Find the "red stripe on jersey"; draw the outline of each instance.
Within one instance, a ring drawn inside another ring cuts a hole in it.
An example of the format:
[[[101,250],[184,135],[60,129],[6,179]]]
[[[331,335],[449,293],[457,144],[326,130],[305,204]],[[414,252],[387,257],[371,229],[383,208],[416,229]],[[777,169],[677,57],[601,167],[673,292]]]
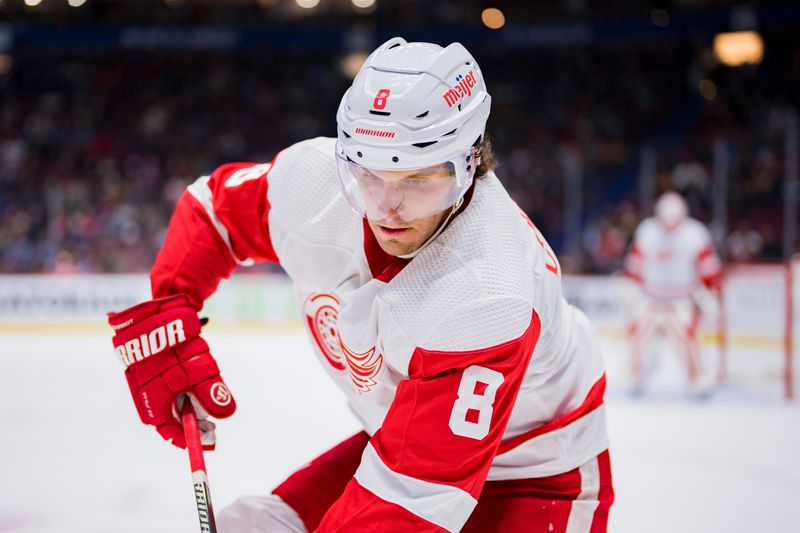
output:
[[[563,415],[527,432],[507,440],[501,443],[498,450],[498,455],[505,453],[536,437],[564,427],[584,416],[603,404],[606,385],[606,377],[604,373],[601,377],[591,388],[581,405]]]
[[[631,246],[627,257],[624,262],[624,274],[636,280],[640,279],[643,258],[640,250],[634,242]]]
[[[251,258],[257,262],[279,262],[272,244],[268,226],[268,217],[270,209],[268,198],[268,174],[277,162],[280,152],[271,163],[264,165],[257,165],[250,163],[232,163],[221,166],[211,175],[208,184],[213,196],[213,208],[216,215],[229,232],[232,248],[237,257],[241,259]],[[240,173],[245,173],[246,177],[236,179]],[[249,170],[251,175],[246,175]]]
[[[697,260],[698,269],[700,273],[701,280],[705,286],[711,289],[717,288],[721,283],[722,272],[721,269],[721,263],[712,244],[708,244],[698,253]]]
[[[260,165],[266,170],[261,174],[254,172],[241,179],[237,177],[258,166],[251,163],[230,163],[217,168],[208,179],[207,185],[211,195],[211,206],[204,205],[188,191],[181,196],[171,219],[164,243],[151,270],[151,281],[153,296],[160,297],[178,293],[186,294],[197,309],[216,289],[220,281],[229,277],[236,267],[231,252],[239,259],[251,258],[256,261],[278,262],[269,234],[268,219],[270,207],[267,197],[268,185],[267,179],[268,171],[277,160],[277,156],[270,165]],[[209,207],[227,231],[232,251],[227,245],[210,218]]]
[[[157,298],[175,294],[185,294],[196,309],[201,310],[204,301],[215,291],[221,279],[227,279],[236,268],[236,264],[227,246],[214,227],[203,206],[189,192],[184,192],[177,204],[171,219],[164,243],[151,270],[150,276],[153,297]]]
[[[598,506],[595,511],[590,531],[589,533],[606,533],[610,508],[614,500],[614,493],[612,481],[612,476],[609,451],[607,450],[597,456],[600,479],[600,487],[598,495]]]
[[[471,364],[490,363],[494,361],[500,362],[508,359],[511,352],[518,356],[517,350],[524,344],[530,344],[531,353],[521,354],[528,359],[538,341],[541,329],[541,323],[537,312],[533,310],[531,320],[527,329],[520,337],[492,347],[467,351],[457,351],[453,352],[430,350],[417,348],[412,355],[409,365],[408,372],[410,378],[420,378],[442,374],[457,369],[462,369]]]
[[[698,261],[703,261],[710,258],[714,258],[716,254],[714,250],[710,244],[702,248],[698,254]]]

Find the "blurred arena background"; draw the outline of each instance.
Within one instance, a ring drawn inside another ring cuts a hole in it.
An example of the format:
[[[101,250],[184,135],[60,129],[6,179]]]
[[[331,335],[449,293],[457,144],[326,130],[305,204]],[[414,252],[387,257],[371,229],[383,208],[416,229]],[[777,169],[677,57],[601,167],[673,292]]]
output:
[[[159,248],[174,204],[186,185],[227,161],[268,161],[283,147],[308,137],[335,135],[335,106],[369,51],[392,36],[443,44],[460,40],[481,64],[494,104],[488,127],[500,164],[496,174],[555,248],[564,270],[567,299],[584,308],[601,330],[609,366],[610,395],[625,395],[627,361],[622,336],[626,282],[619,274],[633,232],[662,191],[677,190],[688,199],[691,215],[709,225],[726,268],[721,314],[706,319],[704,343],[717,368],[721,391],[711,402],[770,406],[769,416],[797,415],[795,366],[800,319],[800,267],[798,263],[798,109],[800,105],[800,5],[796,2],[749,2],[718,0],[629,1],[297,0],[0,0],[0,351],[1,412],[23,433],[33,431],[18,414],[22,382],[36,382],[38,360],[84,356],[83,365],[113,365],[104,314],[150,297],[147,272]],[[292,331],[299,319],[291,288],[277,266],[258,265],[228,282],[207,306],[213,330],[233,346],[254,331]],[[30,518],[36,505],[20,496],[16,503],[0,507],[0,531],[51,531],[49,524]],[[722,528],[714,515],[692,527],[646,527],[618,518],[616,531],[745,531],[746,519]],[[125,431],[137,431],[121,377],[112,369],[100,376],[126,416]],[[800,431],[782,432],[784,417],[764,435],[788,449],[800,445]],[[800,479],[800,462],[766,446],[764,454],[776,453],[793,490]],[[659,396],[658,416],[684,418],[682,399]],[[56,528],[52,531],[157,531],[151,526],[110,527],[100,521],[96,528]],[[612,421],[612,435],[629,420],[643,423],[636,410],[630,419]],[[86,357],[79,347],[86,339],[100,351]],[[632,508],[622,489],[616,513]],[[49,411],[40,403],[34,420],[47,421]],[[677,412],[663,412],[665,400],[679,405]],[[25,446],[5,451],[27,459]],[[626,481],[622,452],[615,467]],[[14,491],[11,484],[0,486],[4,499]],[[142,438],[141,446],[156,447],[153,439]],[[666,390],[681,381],[665,377]],[[192,531],[167,525],[162,531]],[[774,525],[760,531],[788,531]]]
[[[177,194],[187,182],[228,160],[267,160],[286,145],[308,137],[335,134],[335,108],[365,54],[384,39],[399,33],[410,39],[466,43],[483,66],[494,97],[490,131],[501,162],[499,175],[556,248],[566,271],[609,274],[617,271],[632,231],[658,192],[673,187],[688,196],[694,216],[714,225],[720,251],[731,261],[777,261],[795,252],[796,192],[788,187],[795,179],[797,132],[795,111],[800,93],[799,8],[793,3],[763,5],[716,1],[677,1],[650,8],[647,2],[592,2],[587,0],[501,1],[493,12],[485,2],[456,1],[304,0],[228,0],[224,1],[0,0],[0,94],[2,101],[0,160],[2,272],[140,272],[150,267]]]

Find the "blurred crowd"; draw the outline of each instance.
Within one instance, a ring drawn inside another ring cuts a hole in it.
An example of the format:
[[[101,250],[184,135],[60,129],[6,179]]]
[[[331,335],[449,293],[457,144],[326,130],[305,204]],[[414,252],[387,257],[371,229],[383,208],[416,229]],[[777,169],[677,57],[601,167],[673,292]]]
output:
[[[333,99],[344,90],[346,82],[321,59],[274,58],[195,55],[161,57],[155,54],[142,56],[72,57],[36,56],[17,58],[15,69],[0,82],[0,272],[123,272],[148,270],[159,248],[174,204],[189,183],[227,161],[269,161],[283,146],[305,138],[334,133]]]
[[[226,161],[267,161],[284,146],[305,138],[335,134],[335,109],[350,80],[339,70],[338,55],[275,51],[268,53],[213,54],[208,52],[14,53],[12,67],[0,77],[0,272],[147,272],[157,253],[174,204],[187,184]],[[639,203],[638,180],[642,170],[642,148],[651,147],[655,157],[655,193],[675,189],[687,196],[693,215],[709,223],[714,192],[714,142],[722,140],[729,159],[728,223],[718,243],[730,261],[780,259],[784,135],[783,120],[799,92],[800,53],[767,61],[757,67],[722,69],[705,60],[700,45],[682,44],[636,49],[505,51],[475,49],[494,99],[489,129],[500,164],[498,176],[559,252],[565,270],[604,273],[618,271],[636,224],[649,213]],[[577,171],[584,181],[580,191],[582,225],[574,233],[564,227],[567,174]],[[715,98],[706,98],[696,90],[703,77],[715,80]]]

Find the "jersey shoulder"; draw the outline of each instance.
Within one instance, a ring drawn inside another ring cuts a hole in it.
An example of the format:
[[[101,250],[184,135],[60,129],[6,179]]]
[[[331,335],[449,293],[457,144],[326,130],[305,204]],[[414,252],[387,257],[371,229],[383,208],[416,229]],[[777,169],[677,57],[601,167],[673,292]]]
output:
[[[269,176],[269,200],[283,201],[294,199],[293,191],[300,191],[314,187],[318,187],[320,198],[329,198],[338,186],[336,177],[335,154],[335,139],[331,138],[321,137],[302,141],[290,146],[279,152],[273,161]]]
[[[355,243],[360,243],[361,220],[348,205],[340,191],[335,160],[335,138],[318,137],[294,144],[278,154],[269,173],[268,199],[270,204],[269,224],[273,238],[279,241],[290,235],[308,243],[352,248]]]
[[[657,237],[662,231],[660,223],[653,217],[648,217],[641,221],[635,231],[635,240],[640,242]]]
[[[673,238],[674,245],[680,248],[683,253],[689,255],[693,255],[709,245],[712,241],[710,232],[706,226],[697,220],[692,218],[688,218],[681,223]]]
[[[219,166],[209,175],[211,179],[227,188],[231,188],[252,179],[256,179],[267,174],[272,165],[271,163],[239,162],[229,162]]]
[[[686,232],[694,237],[703,239],[710,240],[711,236],[709,228],[704,224],[698,220],[693,218],[687,218],[684,222]]]
[[[219,182],[223,182],[225,187],[234,187],[246,181],[268,175],[268,180],[272,191],[278,188],[284,177],[290,175],[295,164],[298,159],[311,158],[311,163],[324,167],[329,166],[326,159],[335,165],[334,155],[335,139],[323,137],[319,137],[298,142],[279,152],[271,162],[258,163],[254,162],[228,162],[217,167],[209,176]]]
[[[468,206],[429,247],[424,250],[392,281],[388,290],[392,315],[414,344],[428,350],[451,351],[466,351],[494,346],[520,337],[531,323],[536,268],[539,259],[532,245],[535,241],[527,221],[494,175],[477,182],[473,196]]]
[[[707,227],[696,219],[688,218],[681,223],[674,231],[666,231],[655,217],[649,217],[641,222],[635,233],[635,241],[638,248],[644,253],[660,249],[666,241],[673,247],[678,246],[683,253],[694,253],[699,249],[706,247],[711,243],[711,236]]]

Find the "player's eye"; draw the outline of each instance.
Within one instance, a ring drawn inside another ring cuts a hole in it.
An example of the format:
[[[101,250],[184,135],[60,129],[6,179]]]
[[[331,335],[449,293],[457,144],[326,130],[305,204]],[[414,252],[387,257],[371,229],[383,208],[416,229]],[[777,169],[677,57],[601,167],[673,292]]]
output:
[[[363,168],[358,170],[358,178],[364,181],[370,182],[374,183],[382,180],[380,178],[367,169]]]

